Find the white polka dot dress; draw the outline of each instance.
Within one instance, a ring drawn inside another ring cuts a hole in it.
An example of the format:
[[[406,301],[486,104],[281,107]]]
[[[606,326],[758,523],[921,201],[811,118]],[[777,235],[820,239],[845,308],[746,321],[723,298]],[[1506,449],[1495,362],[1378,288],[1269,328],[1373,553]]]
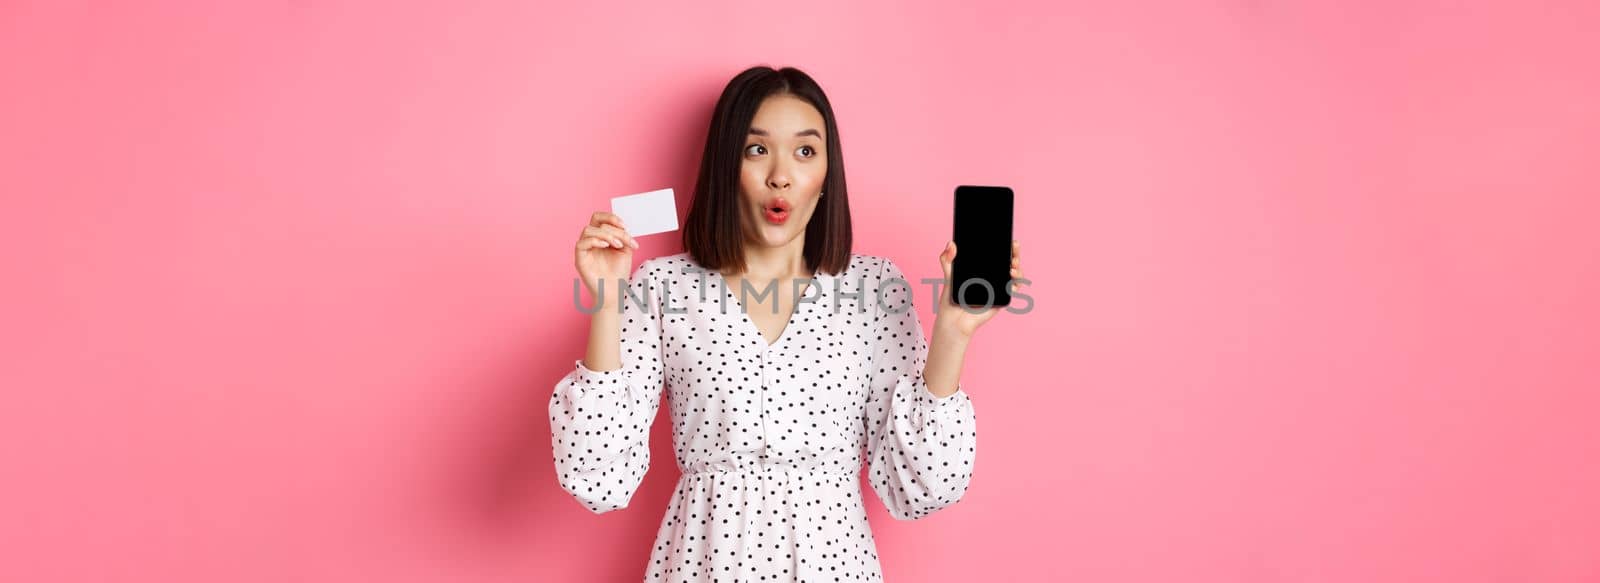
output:
[[[932,291],[931,286],[908,280],[895,263],[879,256],[853,254],[845,272],[821,273],[797,295],[803,299],[778,339],[769,346],[724,278],[681,253],[645,260],[632,274],[628,297],[622,298],[621,369],[602,372],[587,369],[580,358],[556,387],[549,404],[555,465],[561,486],[595,514],[627,507],[650,464],[649,431],[665,387],[680,475],[658,531],[644,577],[646,582],[881,581],[883,576],[862,499],[860,474],[865,462],[869,483],[895,519],[914,521],[960,500],[969,486],[977,447],[973,404],[960,383],[955,394],[935,399],[921,376],[928,349],[911,297]],[[744,303],[756,306],[753,282]]]

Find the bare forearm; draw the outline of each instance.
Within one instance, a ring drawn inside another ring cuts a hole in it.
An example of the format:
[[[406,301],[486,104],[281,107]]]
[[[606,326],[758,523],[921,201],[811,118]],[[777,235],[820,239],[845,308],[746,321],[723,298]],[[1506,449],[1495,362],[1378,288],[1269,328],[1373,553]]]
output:
[[[605,300],[597,311],[591,314],[591,322],[586,353],[583,366],[598,372],[621,369],[620,352],[620,324],[621,316],[617,309],[615,294],[607,294]]]
[[[949,396],[956,392],[970,336],[962,332],[949,323],[936,318],[933,336],[923,374],[929,390],[937,399]]]

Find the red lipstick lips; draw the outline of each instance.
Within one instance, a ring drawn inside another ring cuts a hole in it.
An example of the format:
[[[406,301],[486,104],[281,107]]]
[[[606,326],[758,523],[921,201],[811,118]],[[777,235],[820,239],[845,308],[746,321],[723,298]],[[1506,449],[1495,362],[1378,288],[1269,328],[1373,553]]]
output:
[[[776,198],[764,205],[763,212],[764,216],[769,223],[780,225],[785,223],[789,216],[790,212],[790,206],[788,202],[782,198]]]

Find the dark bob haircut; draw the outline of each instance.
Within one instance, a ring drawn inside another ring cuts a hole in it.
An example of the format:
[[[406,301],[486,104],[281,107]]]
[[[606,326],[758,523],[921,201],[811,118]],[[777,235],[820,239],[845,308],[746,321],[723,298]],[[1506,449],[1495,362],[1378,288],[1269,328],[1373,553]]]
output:
[[[742,272],[747,268],[743,251],[746,235],[741,218],[746,204],[740,190],[744,147],[754,115],[768,96],[790,94],[816,107],[825,123],[826,173],[817,208],[806,227],[803,255],[808,270],[839,274],[847,267],[851,255],[852,237],[846,182],[838,129],[831,105],[820,86],[807,74],[790,66],[778,69],[757,65],[738,74],[727,84],[714,108],[691,204],[682,232],[683,248],[698,263],[707,270]]]

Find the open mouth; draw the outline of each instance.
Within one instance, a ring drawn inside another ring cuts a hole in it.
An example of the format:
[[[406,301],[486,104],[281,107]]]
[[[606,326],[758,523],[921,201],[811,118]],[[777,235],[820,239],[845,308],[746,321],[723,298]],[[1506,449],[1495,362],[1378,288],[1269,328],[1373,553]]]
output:
[[[789,215],[790,209],[788,203],[782,199],[777,199],[767,204],[764,209],[764,216],[770,223],[780,224],[786,221]]]

